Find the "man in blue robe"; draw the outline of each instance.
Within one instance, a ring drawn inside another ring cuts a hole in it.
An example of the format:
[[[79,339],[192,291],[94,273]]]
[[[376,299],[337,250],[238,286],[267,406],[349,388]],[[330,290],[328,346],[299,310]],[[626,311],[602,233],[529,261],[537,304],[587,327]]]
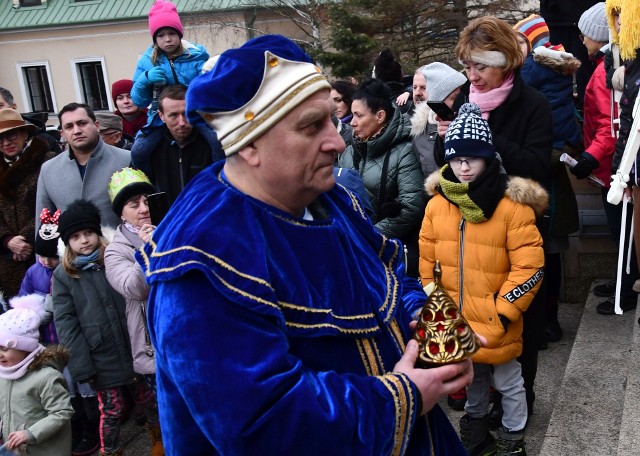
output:
[[[227,157],[198,174],[181,194],[138,257],[151,285],[148,314],[151,337],[156,349],[158,395],[164,444],[168,455],[241,455],[245,454],[304,455],[465,455],[456,433],[436,402],[444,395],[455,392],[472,381],[471,361],[430,369],[414,368],[419,348],[410,338],[410,323],[427,299],[418,282],[405,276],[401,243],[377,233],[356,196],[334,182],[333,169],[335,157],[345,146],[331,121],[332,105],[328,80],[297,45],[282,36],[266,35],[222,54],[212,71],[193,80],[187,94],[187,109],[195,122],[198,115],[216,131]]]

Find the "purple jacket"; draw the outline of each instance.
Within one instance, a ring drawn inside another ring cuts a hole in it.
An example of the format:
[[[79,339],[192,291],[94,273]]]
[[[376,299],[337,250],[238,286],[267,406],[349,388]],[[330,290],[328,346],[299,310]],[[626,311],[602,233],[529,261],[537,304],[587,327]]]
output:
[[[23,296],[36,293],[34,294],[46,295],[51,293],[51,278],[53,273],[53,269],[48,269],[37,260],[26,272],[19,291],[19,296]],[[43,345],[57,344],[58,340],[57,333],[54,325],[53,318],[48,322],[39,327]]]

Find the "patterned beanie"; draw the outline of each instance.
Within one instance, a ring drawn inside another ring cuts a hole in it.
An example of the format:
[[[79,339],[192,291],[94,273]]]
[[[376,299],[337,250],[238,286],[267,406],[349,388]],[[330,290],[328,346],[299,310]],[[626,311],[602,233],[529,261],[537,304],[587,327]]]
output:
[[[124,206],[130,198],[137,195],[150,194],[155,193],[156,189],[151,183],[148,177],[142,171],[127,167],[113,174],[108,185],[108,191],[114,212],[121,217]]]
[[[605,43],[609,41],[609,29],[605,12],[605,2],[599,2],[594,5],[583,13],[580,18],[578,23],[578,27],[583,35],[594,41]]]
[[[0,346],[30,352],[36,350],[39,346],[39,327],[44,316],[44,297],[36,294],[12,298],[10,302],[11,309],[0,315]]]
[[[489,159],[494,159],[496,151],[492,141],[492,135],[488,122],[482,118],[479,106],[473,103],[465,103],[461,107],[457,116],[450,124],[445,135],[444,144],[445,152],[444,159],[448,161],[456,157],[475,157]]]
[[[60,210],[58,210],[52,215],[47,207],[43,209],[39,217],[41,224],[40,228],[37,233],[35,243],[35,253],[41,257],[56,258],[58,257],[57,247],[60,236],[58,229],[58,220],[60,216]]]
[[[175,5],[169,1],[165,0],[157,0],[152,6],[148,13],[149,23],[149,28],[154,44],[157,32],[162,28],[169,27],[175,30],[182,39],[184,30]]]
[[[514,27],[515,30],[519,32],[527,38],[531,45],[532,50],[549,42],[549,29],[544,19],[540,16],[536,14],[533,14],[528,17],[518,22]]]
[[[70,236],[75,233],[81,230],[88,229],[93,231],[102,237],[100,214],[98,208],[92,203],[86,200],[78,199],[71,203],[63,213],[59,216],[59,229],[62,240],[67,245]]]

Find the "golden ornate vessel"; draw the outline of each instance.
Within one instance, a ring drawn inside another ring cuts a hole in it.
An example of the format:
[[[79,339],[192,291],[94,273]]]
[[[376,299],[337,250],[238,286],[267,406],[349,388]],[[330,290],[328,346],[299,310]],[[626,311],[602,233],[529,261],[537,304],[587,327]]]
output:
[[[442,269],[438,260],[434,267],[434,288],[420,313],[416,329],[413,336],[420,346],[419,363],[426,367],[430,367],[462,361],[472,356],[481,346],[480,341],[460,312],[457,305],[446,292],[442,286],[441,279]]]

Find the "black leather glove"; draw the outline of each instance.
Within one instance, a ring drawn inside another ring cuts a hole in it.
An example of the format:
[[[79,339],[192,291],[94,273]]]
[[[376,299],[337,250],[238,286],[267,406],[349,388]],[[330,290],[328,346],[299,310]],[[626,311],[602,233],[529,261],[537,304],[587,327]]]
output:
[[[570,172],[575,175],[577,179],[583,179],[587,177],[597,168],[599,164],[597,160],[592,156],[586,152],[582,152],[577,159],[577,163],[574,167],[570,168]]]
[[[500,314],[498,315],[500,320],[500,322],[502,323],[505,333],[507,330],[509,323],[510,325],[510,320],[505,316]]]

